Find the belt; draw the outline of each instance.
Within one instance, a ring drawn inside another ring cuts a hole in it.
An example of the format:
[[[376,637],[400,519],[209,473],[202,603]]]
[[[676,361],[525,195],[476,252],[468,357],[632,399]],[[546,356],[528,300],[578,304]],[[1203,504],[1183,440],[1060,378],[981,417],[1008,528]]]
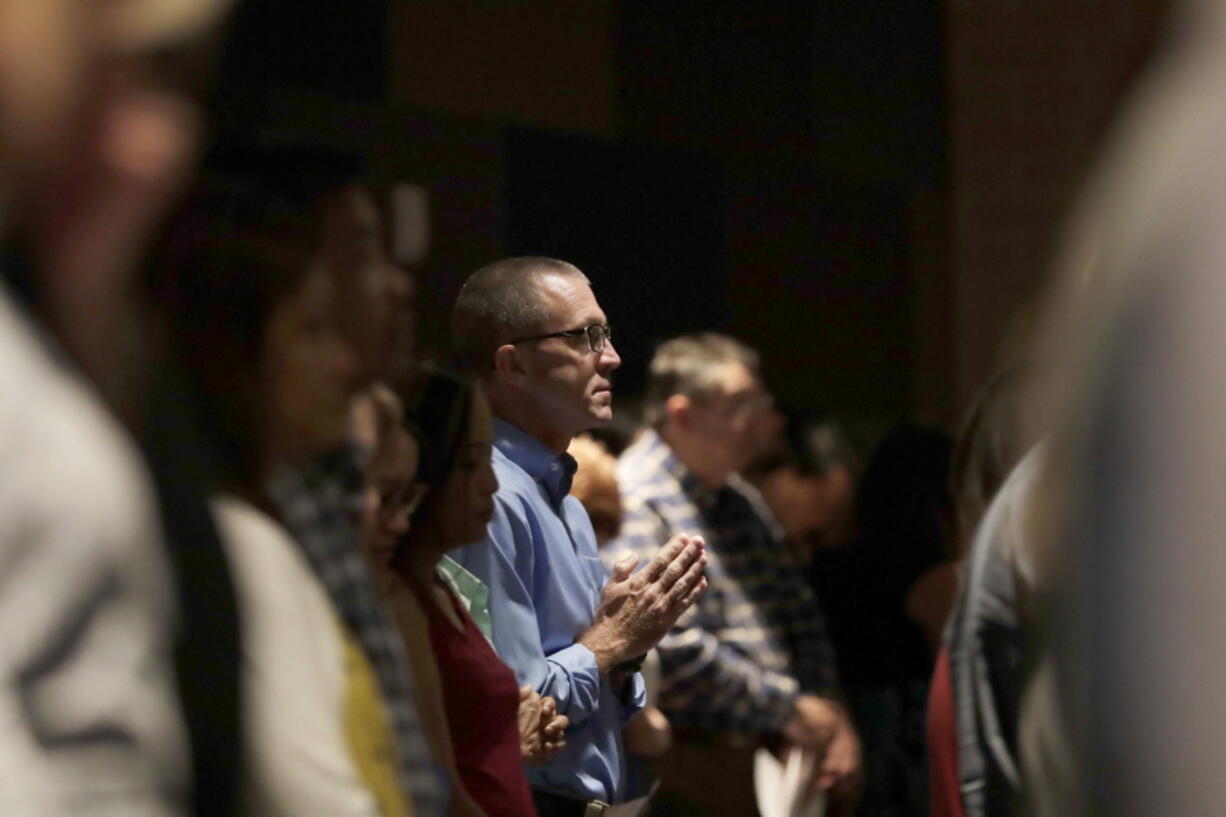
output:
[[[531,792],[538,817],[601,817],[609,807],[607,803],[597,800],[585,800],[565,794],[548,790],[533,788]]]

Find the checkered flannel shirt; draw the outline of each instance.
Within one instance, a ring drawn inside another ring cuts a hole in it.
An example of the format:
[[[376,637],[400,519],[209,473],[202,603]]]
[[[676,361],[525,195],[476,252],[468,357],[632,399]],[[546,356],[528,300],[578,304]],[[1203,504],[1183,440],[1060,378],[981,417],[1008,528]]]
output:
[[[378,678],[399,755],[401,783],[410,794],[419,817],[443,817],[447,810],[446,781],[427,746],[414,700],[413,683],[408,659],[398,627],[383,605],[358,540],[358,514],[361,499],[362,475],[360,451],[347,446],[304,470],[283,468],[271,480],[270,491],[295,539],[299,543],[337,611],[360,642]]]
[[[836,661],[816,598],[784,546],[778,527],[756,491],[736,475],[718,492],[701,486],[658,435],[649,429],[623,455],[616,468],[626,510],[621,535],[611,546],[615,552],[634,551],[644,565],[669,538],[679,533],[700,533],[707,543],[709,589],[659,644],[662,674],[659,705],[678,726],[751,744],[763,733],[778,732],[792,713],[794,697],[803,692],[838,698]]]

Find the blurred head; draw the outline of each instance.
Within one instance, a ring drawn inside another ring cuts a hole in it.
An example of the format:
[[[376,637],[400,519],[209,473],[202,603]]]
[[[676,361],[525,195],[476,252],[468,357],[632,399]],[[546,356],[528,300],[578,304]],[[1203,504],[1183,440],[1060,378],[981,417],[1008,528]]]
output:
[[[0,191],[38,172],[40,166],[54,161],[62,155],[75,118],[88,92],[89,69],[107,52],[94,31],[103,12],[103,4],[72,0],[49,0],[33,3],[26,0],[0,0],[0,175]]]
[[[265,395],[266,440],[270,451],[279,459],[296,459],[330,450],[343,440],[348,427],[349,404],[360,382],[357,359],[339,331],[335,315],[335,292],[333,280],[313,264],[301,282],[273,307],[262,345],[262,378]]]
[[[362,525],[362,536],[367,555],[375,566],[384,567],[390,563],[397,544],[409,530],[409,517],[413,509],[417,492],[415,484],[419,453],[417,441],[403,425],[403,406],[401,400],[383,384],[377,384],[365,392],[359,402],[369,415],[371,456],[366,469]]]
[[[407,272],[393,263],[386,249],[382,217],[369,191],[354,183],[348,183],[326,194],[321,203],[321,258],[342,296],[338,300],[338,318],[341,328],[361,356],[368,377],[389,377],[398,364],[397,355],[407,355],[412,346],[413,320],[413,283]]]
[[[413,331],[411,310],[412,282],[405,272],[392,263],[386,251],[382,218],[371,194],[360,182],[367,170],[362,156],[321,144],[271,142],[264,144],[225,145],[214,151],[208,162],[219,173],[257,180],[268,189],[274,190],[308,218],[312,251],[331,280],[335,295],[337,326],[357,354],[364,380],[389,379],[397,355],[409,347],[406,337]]]
[[[790,540],[816,546],[834,543],[849,521],[858,470],[858,458],[833,423],[812,423],[794,416],[786,425],[786,448],[761,465],[758,484],[764,498]]]
[[[127,285],[150,233],[181,186],[193,161],[202,118],[197,98],[204,95],[212,68],[209,38],[230,0],[0,0],[0,230],[22,253],[22,264],[6,264],[5,272],[80,367],[125,412],[138,402],[143,338]]]
[[[411,515],[409,536],[402,541],[410,548],[428,548],[430,552],[418,551],[435,560],[449,549],[484,540],[487,525],[493,513],[493,495],[499,486],[492,467],[493,430],[491,411],[481,389],[470,381],[449,373],[436,371],[428,373],[405,395],[406,421],[419,440],[420,451],[416,481],[423,496]]]
[[[589,516],[599,544],[603,545],[618,536],[621,527],[623,510],[615,470],[616,461],[603,444],[586,435],[580,435],[573,439],[567,451],[575,459],[578,466],[572,482],[571,494],[580,500]]]
[[[760,379],[758,353],[733,338],[713,333],[706,333],[674,339],[663,344],[656,350],[649,368],[644,420],[657,429],[686,466],[701,476],[708,475],[720,484],[731,474],[747,466],[759,455],[767,441],[778,428],[779,418],[773,409],[773,399]]]
[[[257,479],[271,461],[302,458],[337,445],[346,433],[349,402],[360,384],[358,360],[338,328],[335,283],[320,260],[318,232],[311,207],[260,178],[216,174],[205,178],[188,196],[168,228],[153,267],[155,300],[164,307],[173,345],[202,398],[206,424],[224,456],[229,478]]]
[[[489,265],[475,272],[461,288],[453,314],[453,332],[458,352],[468,370],[483,381],[499,416],[508,417],[560,454],[575,434],[609,423],[612,418],[612,373],[622,362],[607,334],[608,320],[596,300],[587,277],[566,262],[542,258],[515,258]]]
[[[149,57],[182,47],[214,25],[231,0],[113,0],[101,3],[88,0],[0,0],[0,196],[11,184],[20,184],[66,159],[89,130],[93,118],[105,115],[112,96],[129,91],[135,86],[149,87]]]
[[[1015,367],[999,373],[981,390],[965,419],[953,451],[950,482],[957,509],[960,549],[964,550],[992,499],[1010,472],[1025,453],[1033,438],[1023,426],[1019,412],[1027,377],[1027,369]]]

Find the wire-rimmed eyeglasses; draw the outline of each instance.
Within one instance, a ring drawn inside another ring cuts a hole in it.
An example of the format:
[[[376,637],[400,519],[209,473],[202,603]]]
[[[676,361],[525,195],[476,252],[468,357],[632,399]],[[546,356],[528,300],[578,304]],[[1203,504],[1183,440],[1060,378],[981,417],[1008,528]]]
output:
[[[603,352],[607,340],[611,340],[611,327],[607,324],[598,324],[594,323],[583,327],[562,331],[520,338],[508,342],[512,344],[516,344],[558,337],[570,338],[585,335],[591,351],[598,354]]]

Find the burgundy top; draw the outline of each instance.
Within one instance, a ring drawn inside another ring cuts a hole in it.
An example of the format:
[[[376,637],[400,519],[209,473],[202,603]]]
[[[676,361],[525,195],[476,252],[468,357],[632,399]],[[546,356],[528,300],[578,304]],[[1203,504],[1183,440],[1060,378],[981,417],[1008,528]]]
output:
[[[441,677],[445,710],[458,772],[465,789],[490,817],[534,817],[535,811],[524,772],[518,723],[519,690],[514,674],[498,656],[457,599],[447,590],[465,629],[462,634],[438,607],[433,598],[421,598],[427,616],[431,645]]]
[[[963,817],[963,805],[961,801],[957,764],[957,738],[952,683],[950,672],[948,648],[943,647],[938,656],[931,684],[927,713],[927,734],[928,744],[931,817]]]

